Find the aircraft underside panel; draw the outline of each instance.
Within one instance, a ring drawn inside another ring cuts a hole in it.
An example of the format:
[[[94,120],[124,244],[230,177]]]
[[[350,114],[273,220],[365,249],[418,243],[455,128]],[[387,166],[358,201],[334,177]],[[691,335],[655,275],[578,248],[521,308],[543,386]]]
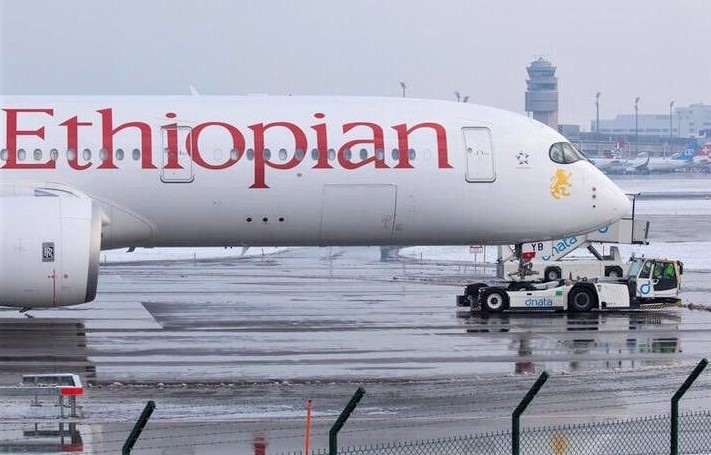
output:
[[[361,244],[365,242],[373,244],[390,241],[392,238],[395,215],[397,189],[396,185],[358,185],[335,184],[324,186],[323,202],[320,238],[321,243],[342,244]]]

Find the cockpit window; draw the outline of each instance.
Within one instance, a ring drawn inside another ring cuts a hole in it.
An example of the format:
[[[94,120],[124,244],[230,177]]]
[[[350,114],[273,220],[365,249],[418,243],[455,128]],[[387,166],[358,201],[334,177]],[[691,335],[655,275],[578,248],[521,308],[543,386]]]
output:
[[[554,143],[550,148],[549,155],[552,161],[562,164],[568,164],[587,159],[582,152],[577,149],[571,144],[567,142]]]

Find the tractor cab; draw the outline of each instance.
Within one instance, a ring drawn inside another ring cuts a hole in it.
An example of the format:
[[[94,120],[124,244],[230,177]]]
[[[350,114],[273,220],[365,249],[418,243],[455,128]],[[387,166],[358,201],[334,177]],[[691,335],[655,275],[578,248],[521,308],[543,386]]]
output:
[[[676,298],[679,292],[683,270],[683,265],[680,261],[663,259],[647,258],[636,258],[631,261],[627,274],[627,278],[631,296],[644,299],[649,298]]]

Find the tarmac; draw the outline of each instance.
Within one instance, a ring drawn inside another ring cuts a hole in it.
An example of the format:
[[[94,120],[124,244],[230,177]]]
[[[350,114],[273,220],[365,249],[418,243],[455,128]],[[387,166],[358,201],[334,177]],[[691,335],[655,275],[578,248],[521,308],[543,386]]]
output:
[[[668,412],[668,400],[696,363],[709,355],[711,343],[711,266],[694,266],[685,272],[682,297],[687,307],[582,315],[520,314],[486,317],[463,312],[454,305],[464,283],[493,277],[494,267],[433,260],[406,259],[382,261],[379,248],[333,248],[296,248],[266,256],[161,262],[144,261],[102,265],[97,301],[76,307],[32,313],[33,320],[12,311],[0,311],[0,385],[18,383],[21,373],[77,371],[90,386],[80,403],[83,417],[79,423],[86,453],[116,453],[148,398],[159,404],[140,453],[251,453],[255,438],[267,438],[272,452],[301,449],[305,400],[315,400],[314,447],[325,447],[327,430],[358,385],[365,385],[367,395],[341,438],[345,445],[500,430],[510,424],[510,413],[542,370],[553,375],[529,412],[535,424],[599,420]],[[665,198],[644,200],[639,210],[654,218],[652,241],[677,239],[682,249],[707,240],[711,209],[705,197],[692,194],[686,179],[663,181],[679,192],[672,209]],[[58,453],[21,434],[26,426],[45,421],[52,408],[32,409],[25,402],[14,400],[0,410],[0,450],[21,442],[39,447],[32,453]],[[711,380],[702,375],[686,403],[689,409],[703,409],[711,393]],[[626,181],[633,188],[655,188],[654,183],[641,178]],[[685,217],[672,211],[687,209]]]

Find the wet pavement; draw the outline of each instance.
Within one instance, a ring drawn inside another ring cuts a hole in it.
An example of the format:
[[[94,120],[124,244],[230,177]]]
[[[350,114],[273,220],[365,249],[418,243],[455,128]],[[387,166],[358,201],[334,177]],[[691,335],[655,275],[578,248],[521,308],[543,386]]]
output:
[[[344,444],[460,434],[499,429],[508,425],[510,412],[543,369],[553,373],[552,384],[531,410],[539,423],[668,412],[668,398],[699,359],[710,356],[711,346],[711,264],[701,252],[685,275],[682,298],[698,307],[582,315],[546,314],[471,315],[456,308],[454,298],[464,283],[493,277],[494,267],[417,260],[381,261],[379,248],[300,248],[265,257],[160,263],[111,264],[102,267],[97,301],[83,306],[34,313],[35,319],[27,319],[11,311],[0,312],[0,384],[18,383],[21,373],[74,371],[93,384],[82,401],[84,445],[96,453],[115,453],[146,400],[154,399],[160,404],[142,453],[224,453],[225,447],[248,451],[256,434],[266,436],[274,450],[300,449],[304,400],[311,398],[317,403],[317,446],[324,446],[326,429],[359,384],[365,384],[368,394]],[[677,189],[677,199],[651,198],[639,201],[640,216],[652,219],[652,242],[668,242],[673,249],[693,252],[694,245],[708,241],[711,222],[711,201],[695,193],[709,186],[707,179],[661,179],[661,186],[646,178],[621,179],[623,189],[660,191],[659,187]],[[0,449],[3,441],[33,440],[18,436],[34,415],[22,401],[0,411]],[[702,406],[711,395],[711,381],[702,377],[688,406]],[[175,438],[186,452],[176,452]]]

